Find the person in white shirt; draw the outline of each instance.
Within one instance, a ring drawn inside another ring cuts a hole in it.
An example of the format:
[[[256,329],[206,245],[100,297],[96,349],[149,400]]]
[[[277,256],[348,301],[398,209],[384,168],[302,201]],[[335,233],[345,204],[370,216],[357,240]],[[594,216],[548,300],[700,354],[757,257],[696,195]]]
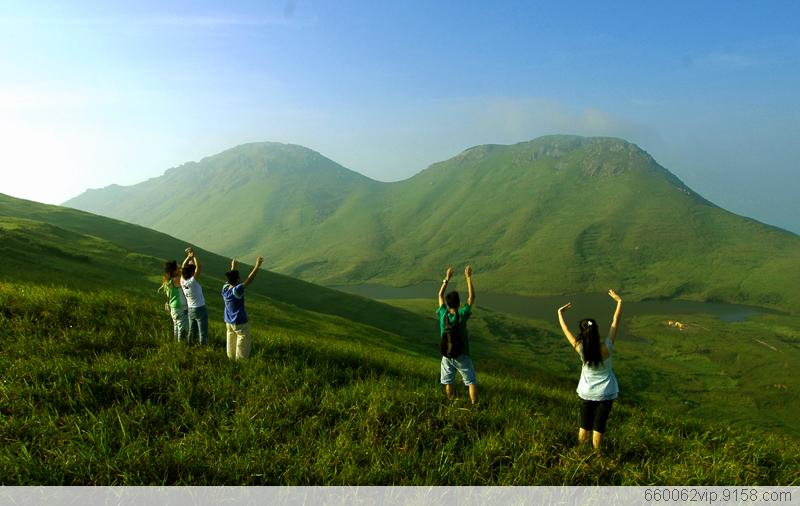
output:
[[[622,305],[622,298],[613,290],[609,290],[608,295],[617,303],[608,336],[605,340],[601,339],[595,319],[582,319],[579,324],[579,337],[574,336],[565,322],[564,313],[572,307],[570,302],[558,309],[559,322],[563,332],[572,347],[580,356],[582,363],[581,377],[576,391],[582,400],[581,421],[578,436],[579,443],[583,444],[591,433],[593,446],[596,450],[600,447],[613,402],[619,396],[619,388],[612,364],[612,353],[615,343]]]
[[[187,339],[188,344],[193,344],[195,337],[198,337],[198,341],[201,346],[206,345],[208,341],[208,314],[202,288],[198,280],[201,271],[201,267],[199,259],[194,253],[192,248],[187,248],[187,258],[183,261],[181,269],[182,271],[180,284],[187,301],[189,325],[189,333]]]

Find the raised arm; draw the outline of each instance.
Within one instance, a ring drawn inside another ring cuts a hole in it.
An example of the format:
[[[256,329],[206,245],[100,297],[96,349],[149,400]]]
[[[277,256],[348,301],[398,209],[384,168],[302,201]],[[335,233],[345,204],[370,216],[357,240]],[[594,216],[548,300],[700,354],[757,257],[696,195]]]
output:
[[[559,322],[563,333],[572,347],[577,351],[577,346],[578,342],[574,335],[570,331],[564,319],[564,314],[567,310],[571,308],[571,303],[567,303],[567,304],[559,308],[558,311]]]
[[[193,251],[191,248],[187,248],[187,255],[181,265],[181,270],[189,264],[193,257]]]
[[[201,272],[201,265],[198,257],[193,252],[193,259],[195,267],[196,267],[194,275],[195,278],[198,278]]]
[[[465,269],[465,273],[466,281],[468,289],[468,304],[471,308],[473,306],[475,299],[475,294],[474,287],[472,281],[472,268],[468,265]]]
[[[615,342],[622,305],[622,300],[620,296],[613,290],[609,290],[608,293],[610,297],[616,301],[616,307],[609,332],[609,337],[613,344]]]
[[[258,257],[256,261],[255,265],[245,280],[243,284],[246,287],[251,283],[256,276],[257,273],[263,263],[263,257]]]
[[[445,277],[442,281],[442,284],[438,292],[438,306],[436,307],[441,307],[444,303],[444,293],[446,289],[448,283],[452,276],[454,272],[453,267],[448,267]]]
[[[234,259],[236,258],[232,258],[231,261],[230,267],[230,271],[236,270],[238,265],[236,260]]]

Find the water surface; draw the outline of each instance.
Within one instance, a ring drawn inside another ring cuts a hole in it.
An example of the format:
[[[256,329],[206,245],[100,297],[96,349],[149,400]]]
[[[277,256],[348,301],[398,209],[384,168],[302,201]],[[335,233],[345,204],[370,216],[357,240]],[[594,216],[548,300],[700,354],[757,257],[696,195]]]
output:
[[[557,309],[568,302],[572,303],[573,307],[568,313],[568,320],[571,326],[581,318],[594,318],[601,327],[609,325],[615,308],[615,303],[606,293],[589,293],[553,296],[527,296],[477,291],[476,306],[484,306],[499,311],[534,319],[557,322]],[[676,320],[687,315],[700,314],[713,315],[726,322],[744,321],[751,316],[769,311],[762,308],[750,306],[716,302],[700,302],[680,300],[647,300],[638,302],[625,301],[623,307],[623,316],[651,315],[663,315],[666,320]],[[436,303],[436,295],[440,285],[435,282],[403,287],[394,287],[377,284],[367,284],[330,287],[338,290],[378,300],[387,299],[431,299],[432,312]],[[458,290],[464,303],[466,296],[466,288],[453,283],[450,288]]]

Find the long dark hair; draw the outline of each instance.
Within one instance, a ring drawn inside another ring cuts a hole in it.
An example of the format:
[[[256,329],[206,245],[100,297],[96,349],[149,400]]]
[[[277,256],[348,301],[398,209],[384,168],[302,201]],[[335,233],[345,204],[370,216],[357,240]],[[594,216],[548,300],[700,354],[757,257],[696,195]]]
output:
[[[579,336],[578,340],[582,343],[582,352],[584,363],[592,367],[596,366],[602,361],[600,341],[600,338],[596,321],[593,319],[585,319],[580,321],[579,326]]]

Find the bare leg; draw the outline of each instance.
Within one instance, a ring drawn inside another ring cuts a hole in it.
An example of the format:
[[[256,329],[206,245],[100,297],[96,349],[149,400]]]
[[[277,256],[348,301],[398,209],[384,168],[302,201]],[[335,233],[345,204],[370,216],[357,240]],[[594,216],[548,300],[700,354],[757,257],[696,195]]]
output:
[[[451,384],[447,384],[446,386],[445,384],[445,389],[446,397],[448,400],[452,398],[453,392],[453,385]]]
[[[600,447],[603,434],[596,431],[593,431],[592,443],[594,449],[598,449]]]
[[[579,444],[583,444],[587,441],[589,431],[586,430],[582,428],[579,428],[578,438]]]
[[[469,394],[471,402],[474,406],[478,401],[478,397],[477,386],[476,384],[473,384],[469,385]]]

